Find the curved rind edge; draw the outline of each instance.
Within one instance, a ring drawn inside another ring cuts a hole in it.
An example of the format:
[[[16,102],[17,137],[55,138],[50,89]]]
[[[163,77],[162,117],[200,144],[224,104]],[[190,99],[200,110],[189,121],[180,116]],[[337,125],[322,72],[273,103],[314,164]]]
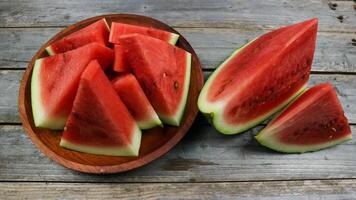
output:
[[[135,126],[132,140],[132,144],[125,147],[92,147],[94,146],[75,144],[62,138],[60,142],[60,146],[69,149],[81,152],[99,155],[118,156],[138,156],[140,147],[142,134],[140,130],[136,124]]]
[[[42,104],[41,96],[40,77],[39,77],[42,60],[43,59],[37,59],[35,62],[32,74],[31,81],[31,102],[33,117],[34,123],[36,127],[44,128],[48,128],[54,130],[62,130],[65,124],[67,118],[65,117],[48,117]]]
[[[259,134],[255,136],[255,139],[262,145],[275,151],[277,151],[283,153],[300,153],[311,152],[316,151],[334,146],[350,140],[352,139],[352,135],[350,134],[336,140],[329,141],[322,144],[312,145],[304,145],[306,146],[298,145],[284,144],[273,139],[273,137],[268,137],[268,130],[263,129]]]
[[[179,104],[176,112],[174,116],[167,116],[160,114],[159,113],[159,117],[164,123],[175,126],[179,126],[182,118],[183,117],[187,101],[189,91],[190,81],[191,72],[192,58],[191,54],[188,52],[186,52],[187,56],[186,67],[185,75],[186,74],[184,82],[183,96]]]
[[[45,48],[46,52],[51,56],[52,56],[56,54],[53,50],[51,45],[49,45],[49,46]]]

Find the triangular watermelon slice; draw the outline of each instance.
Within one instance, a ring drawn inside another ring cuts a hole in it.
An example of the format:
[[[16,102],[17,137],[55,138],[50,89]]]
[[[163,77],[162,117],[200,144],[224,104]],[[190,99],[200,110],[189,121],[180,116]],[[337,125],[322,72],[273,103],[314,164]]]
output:
[[[179,125],[183,115],[187,99],[190,81],[191,63],[191,54],[166,42],[150,37],[139,34],[133,34],[120,37],[119,43],[125,46],[125,55],[128,59],[133,72],[140,84],[150,102],[160,118],[164,123],[177,126]]]
[[[109,40],[111,43],[115,43],[115,59],[113,67],[113,70],[117,72],[128,72],[129,70],[129,66],[128,62],[125,58],[124,53],[123,55],[124,50],[124,46],[120,45],[119,38],[120,37],[124,35],[132,34],[136,33],[156,38],[169,43],[173,45],[175,45],[179,37],[179,35],[177,34],[161,30],[152,28],[153,27],[145,27],[132,25],[128,24],[114,22],[111,24],[111,28]]]
[[[38,127],[53,129],[63,129],[66,120],[70,112],[78,86],[81,75],[85,68],[92,59],[97,59],[103,68],[105,68],[111,64],[113,57],[113,52],[111,49],[96,43],[92,43],[68,52],[48,57],[37,59],[33,69],[31,83],[31,97],[32,109],[35,126]]]
[[[117,77],[112,81],[113,86],[116,91],[127,108],[138,124],[141,129],[149,129],[154,127],[158,125],[162,127],[162,123],[144,93],[136,78],[131,74],[125,74]]]
[[[141,132],[136,123],[116,93],[107,77],[105,75],[98,62],[95,60],[90,63],[82,74],[78,90],[71,113],[67,121],[61,141],[60,146],[77,151],[94,154],[117,156],[138,156],[141,139]]]
[[[102,19],[81,29],[80,30],[70,34],[61,39],[56,42],[53,43],[49,46],[46,49],[49,55],[52,55],[65,52],[71,50],[75,49],[93,42],[99,43],[103,45],[107,45],[110,31],[110,29],[105,19],[105,18]]]
[[[352,139],[351,131],[348,122],[336,93],[331,84],[325,83],[310,88],[271,121],[255,138],[263,145],[277,151],[289,153],[301,153],[309,151],[314,151],[329,147],[346,141]]]

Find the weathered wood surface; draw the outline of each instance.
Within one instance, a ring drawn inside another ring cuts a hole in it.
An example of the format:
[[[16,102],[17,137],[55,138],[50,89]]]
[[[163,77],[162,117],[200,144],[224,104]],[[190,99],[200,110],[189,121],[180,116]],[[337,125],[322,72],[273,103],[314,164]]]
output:
[[[328,6],[329,1],[321,0],[300,0],[296,1],[290,0],[279,1],[273,0],[267,0],[263,1],[257,0],[241,1],[225,0],[219,1],[213,0],[199,1],[183,0],[178,3],[173,0],[124,0],[120,1],[110,0],[104,3],[100,0],[86,1],[87,0],[67,1],[44,0],[30,1],[12,0],[12,1],[0,1],[0,27],[65,26],[89,17],[102,14],[113,13],[125,13],[127,12],[141,14],[163,20],[172,26],[181,27],[221,27],[251,29],[269,29],[299,21],[305,19],[316,17],[320,18],[320,30],[330,32],[330,31],[341,32],[354,32],[356,28],[355,15],[352,1],[335,2],[339,5],[333,10]]]
[[[18,107],[17,109],[18,100],[17,100],[19,84],[21,80],[23,74],[23,70],[0,70],[0,111],[0,123],[19,123],[20,121],[18,114]],[[356,123],[356,107],[352,105],[356,105],[356,75],[326,74],[315,74],[311,76],[311,79],[308,85],[314,85],[318,83],[325,82],[330,82],[334,84],[337,90],[340,99],[345,109],[345,112],[348,118],[350,123]],[[207,77],[210,72],[206,72],[205,74]]]
[[[31,181],[90,182],[206,182],[280,180],[327,179],[356,178],[356,141],[353,140],[335,147],[312,153],[298,154],[286,154],[276,153],[261,146],[252,138],[263,126],[258,127],[246,133],[234,136],[226,136],[219,133],[210,126],[195,124],[183,140],[165,156],[142,168],[127,173],[105,176],[83,174],[68,170],[51,161],[41,153],[37,149],[30,141],[20,126],[14,126],[6,125],[0,126],[0,181]],[[352,131],[356,132],[356,126],[352,126]]]
[[[296,1],[292,0],[241,1],[229,0],[217,1],[213,0],[199,1],[183,0],[178,2],[171,0],[134,0],[108,1],[92,0],[64,1],[44,0],[32,1],[15,0],[0,2],[0,199],[44,199],[48,198],[81,199],[85,198],[100,199],[120,198],[153,199],[159,198],[224,199],[356,199],[356,141],[350,141],[336,147],[313,153],[285,155],[273,152],[259,145],[252,137],[262,126],[238,136],[225,136],[220,134],[210,126],[200,117],[185,138],[168,154],[147,166],[131,172],[107,176],[96,176],[78,173],[64,168],[51,161],[37,150],[18,124],[17,99],[19,83],[22,77],[23,70],[40,45],[46,41],[65,26],[95,15],[124,12],[141,14],[159,19],[174,27],[186,37],[198,53],[204,69],[210,71],[220,63],[235,49],[251,39],[272,29],[314,17],[319,17],[318,42],[313,65],[313,73],[310,84],[328,81],[334,84],[345,109],[346,114],[352,124],[352,132],[356,131],[356,18],[354,1],[301,0]]]
[[[244,29],[208,28],[177,28],[188,40],[196,51],[200,58],[204,69],[212,69],[217,67],[235,49],[241,46],[250,40],[268,31],[265,30],[254,29],[248,30]],[[63,28],[5,28],[0,30],[0,59],[0,68],[12,69],[25,68],[32,57],[42,44]],[[325,72],[356,72],[356,44],[353,45],[352,40],[356,34],[348,33],[334,33],[318,32],[317,45],[312,71]]]
[[[2,194],[10,200],[25,199],[124,199],[128,198],[133,199],[180,199],[184,196],[184,199],[236,199],[255,200],[262,199],[299,200],[303,200],[338,199],[354,199],[356,196],[356,182],[353,180],[315,180],[313,181],[299,181],[257,182],[213,183],[181,183],[175,184],[167,183],[141,184],[143,183],[129,184],[112,184],[108,183],[104,184],[60,183],[0,183],[0,195]]]

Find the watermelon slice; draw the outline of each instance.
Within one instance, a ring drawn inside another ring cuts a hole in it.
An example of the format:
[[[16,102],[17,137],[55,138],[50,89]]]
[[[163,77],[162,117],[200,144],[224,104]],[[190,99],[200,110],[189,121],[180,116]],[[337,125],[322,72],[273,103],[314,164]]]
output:
[[[125,61],[124,53],[124,49],[122,45],[115,45],[114,47],[115,55],[114,59],[113,70],[117,72],[128,72],[130,71],[129,66],[126,60]]]
[[[344,114],[342,107],[332,86],[328,83],[324,83],[309,89],[305,92],[296,100],[292,103],[282,112],[269,123],[266,128],[261,131],[256,137],[259,143],[277,151],[289,153],[301,153],[310,151],[314,151],[333,146],[335,145],[352,139],[352,136],[348,121]]]
[[[81,77],[77,95],[76,95],[73,108],[66,124],[64,132],[60,142],[60,146],[77,151],[94,154],[117,156],[138,156],[141,139],[141,132],[136,123],[116,93],[111,84],[105,75],[98,62],[94,59],[87,67]]]
[[[119,76],[112,81],[113,86],[117,93],[132,115],[141,129],[149,129],[154,127],[158,125],[162,126],[162,123],[144,93],[136,78],[131,74],[125,74]]]
[[[75,32],[68,35],[47,47],[46,50],[50,56],[51,55],[52,55],[69,51],[88,44],[94,42],[104,45],[108,45],[108,40],[110,29],[104,17],[103,19],[102,19]]]
[[[111,29],[109,38],[109,42],[117,44],[120,44],[120,41],[119,37],[124,35],[137,33],[140,34],[145,35],[159,39],[167,42],[173,45],[175,45],[178,39],[179,39],[179,35],[177,34],[161,30],[150,27],[145,27],[132,25],[128,24],[113,22],[111,25]]]
[[[35,126],[38,127],[53,129],[63,129],[66,119],[70,112],[75,95],[79,84],[80,76],[89,62],[94,59],[98,60],[103,68],[106,68],[111,62],[113,58],[113,52],[111,49],[96,43],[92,43],[68,52],[48,57],[37,59],[33,69],[31,83],[31,97],[32,109]]]
[[[242,132],[260,123],[277,111],[283,107],[305,89],[306,84],[308,80],[315,47],[317,27],[317,19],[313,19],[307,21],[278,29],[268,33],[256,39],[237,50],[224,62],[219,66],[209,78],[201,92],[198,101],[198,108],[209,118],[216,129],[225,134],[234,134]]]
[[[177,126],[179,125],[183,115],[188,95],[190,81],[191,63],[191,54],[181,49],[167,43],[161,40],[139,34],[133,34],[120,37],[120,43],[126,47],[125,55],[128,60],[130,65],[144,92],[160,118],[164,123]]]
[[[115,43],[115,59],[113,67],[113,70],[117,72],[129,72],[129,67],[128,63],[125,58],[124,53],[124,46],[120,45],[119,38],[119,37],[124,35],[138,33],[144,35],[145,35],[159,39],[167,42],[173,45],[175,45],[179,37],[179,35],[177,34],[149,27],[144,27],[121,23],[113,22],[111,26],[111,28],[109,40],[111,43]]]

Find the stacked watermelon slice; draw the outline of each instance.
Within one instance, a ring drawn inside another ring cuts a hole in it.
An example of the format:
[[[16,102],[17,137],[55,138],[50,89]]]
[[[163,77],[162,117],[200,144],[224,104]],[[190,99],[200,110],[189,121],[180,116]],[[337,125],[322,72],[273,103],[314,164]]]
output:
[[[141,130],[148,129],[165,124],[179,126],[182,119],[188,94],[190,80],[191,62],[191,54],[175,46],[180,35],[148,27],[144,27],[112,22],[111,29],[104,18],[73,33],[50,45],[46,49],[50,56],[36,60],[31,79],[31,98],[34,123],[36,127],[58,130],[63,130],[60,146],[77,151],[94,154],[117,156],[138,156],[141,140]],[[105,74],[105,70],[111,67],[118,73],[111,81]]]

